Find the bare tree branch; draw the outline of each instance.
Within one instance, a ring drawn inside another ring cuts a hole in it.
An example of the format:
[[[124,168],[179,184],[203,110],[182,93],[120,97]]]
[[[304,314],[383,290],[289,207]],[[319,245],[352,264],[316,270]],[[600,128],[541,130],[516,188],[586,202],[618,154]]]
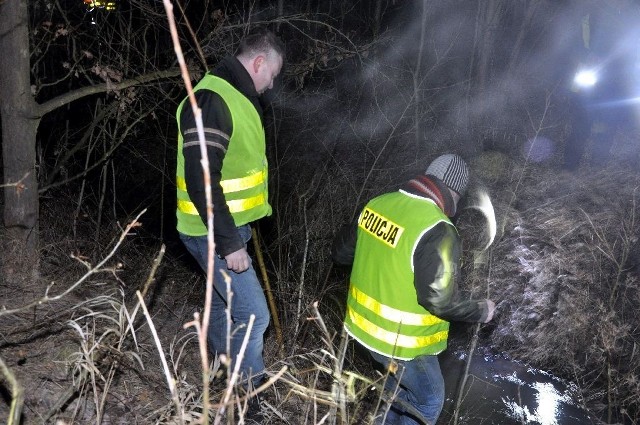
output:
[[[41,117],[58,108],[74,101],[90,95],[121,90],[131,87],[159,80],[177,77],[181,75],[180,69],[167,70],[149,73],[118,83],[107,83],[90,86],[85,87],[65,93],[41,104],[37,107],[34,116]]]

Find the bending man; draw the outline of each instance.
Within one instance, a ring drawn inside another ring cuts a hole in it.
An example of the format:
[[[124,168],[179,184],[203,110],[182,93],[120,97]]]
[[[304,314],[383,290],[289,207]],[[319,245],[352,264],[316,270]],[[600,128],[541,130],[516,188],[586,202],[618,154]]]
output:
[[[355,224],[336,238],[333,250],[334,261],[339,264],[352,264],[346,316],[344,325],[348,334],[369,351],[374,360],[390,372],[385,387],[391,395],[398,391],[396,398],[413,407],[430,424],[435,424],[443,406],[445,396],[444,381],[436,355],[446,349],[450,321],[487,322],[492,319],[495,305],[491,300],[477,300],[459,301],[454,298],[461,249],[459,236],[450,219],[456,212],[457,205],[468,184],[469,168],[459,155],[447,154],[437,158],[430,164],[425,173],[409,181],[400,190],[379,196],[368,202]],[[424,422],[398,404],[393,404],[386,414],[386,424],[416,424]]]

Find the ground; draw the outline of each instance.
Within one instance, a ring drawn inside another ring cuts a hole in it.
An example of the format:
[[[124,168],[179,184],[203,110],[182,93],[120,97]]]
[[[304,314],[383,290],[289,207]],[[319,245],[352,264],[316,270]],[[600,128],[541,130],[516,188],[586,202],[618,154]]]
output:
[[[502,168],[489,173],[482,188],[490,193],[498,220],[496,239],[486,248],[486,219],[473,208],[463,208],[456,223],[465,241],[462,296],[491,297],[497,304],[497,318],[481,332],[479,345],[572,381],[585,407],[609,422],[632,423],[638,418],[637,351],[638,336],[635,327],[640,299],[637,235],[639,231],[637,197],[640,178],[635,171],[619,167],[570,173],[547,166],[502,158],[488,162]],[[138,228],[113,251],[123,230],[118,226],[103,231],[104,245],[64,236],[72,234],[60,210],[43,214],[43,256],[40,282],[0,283],[1,303],[9,310],[64,293],[61,298],[0,315],[0,358],[24,390],[23,423],[175,424],[195,422],[202,412],[202,364],[194,326],[186,326],[204,306],[204,278],[178,243],[168,243],[162,256],[162,242]],[[342,271],[315,270],[313,274],[325,283],[305,282],[308,288],[318,288],[318,307],[310,304],[299,310],[296,291],[282,291],[277,275],[272,283],[280,311],[284,338],[283,348],[278,346],[272,326],[266,338],[265,356],[270,376],[282,375],[261,395],[269,418],[265,423],[314,424],[344,416],[352,423],[364,423],[378,401],[369,384],[381,377],[350,343],[342,355],[340,325],[347,275]],[[7,421],[12,392],[8,372],[0,379],[0,419]],[[224,376],[211,377],[212,419],[227,388]],[[143,291],[148,317],[138,305],[137,290]],[[177,380],[173,399],[166,374]],[[340,387],[346,395],[345,404],[335,403]],[[223,369],[211,358],[212,373]],[[242,418],[244,408],[241,404],[235,418]],[[472,192],[466,206],[474,205]],[[97,271],[92,268],[107,259]]]

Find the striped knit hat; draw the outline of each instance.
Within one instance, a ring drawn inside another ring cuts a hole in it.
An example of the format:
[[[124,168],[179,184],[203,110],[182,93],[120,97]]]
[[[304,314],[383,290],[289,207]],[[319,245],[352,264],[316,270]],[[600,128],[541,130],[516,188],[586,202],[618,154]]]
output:
[[[448,187],[456,192],[461,196],[463,196],[466,190],[469,180],[469,169],[466,163],[459,155],[453,154],[446,154],[438,157],[430,164],[425,172],[426,175],[434,176],[441,180]]]

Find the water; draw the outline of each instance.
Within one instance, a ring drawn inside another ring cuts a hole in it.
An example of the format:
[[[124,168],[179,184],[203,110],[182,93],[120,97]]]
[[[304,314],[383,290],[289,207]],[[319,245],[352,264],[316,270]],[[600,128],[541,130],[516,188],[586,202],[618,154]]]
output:
[[[581,407],[579,389],[574,385],[550,374],[498,356],[474,354],[469,371],[458,424],[463,425],[493,424],[500,425],[527,425],[531,424],[550,425],[581,425],[598,423]],[[447,396],[443,413],[438,423],[443,424],[453,423],[451,415],[455,407],[462,375],[465,367],[467,354],[464,349],[456,350],[451,348],[440,356],[441,367],[446,380]]]

